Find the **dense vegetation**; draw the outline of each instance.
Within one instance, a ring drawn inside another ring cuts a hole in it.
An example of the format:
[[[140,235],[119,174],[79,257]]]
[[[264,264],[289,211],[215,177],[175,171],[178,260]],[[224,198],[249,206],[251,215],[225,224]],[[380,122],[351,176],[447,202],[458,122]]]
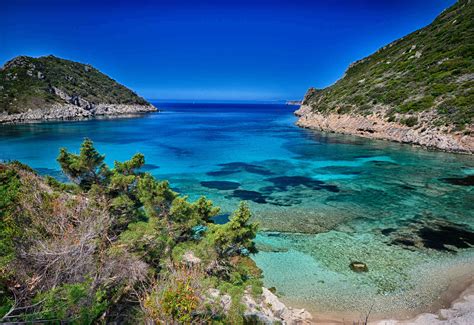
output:
[[[384,47],[375,53],[350,65],[343,78],[333,85],[322,90],[310,89],[305,97],[304,104],[310,105],[315,111],[323,113],[334,112],[341,114],[376,115],[389,121],[396,121],[414,127],[426,122],[428,126],[439,127],[445,131],[460,131],[469,132],[465,127],[472,126],[474,113],[474,2],[466,0],[461,0],[436,18],[433,23]]]
[[[115,163],[112,169],[104,165],[104,156],[98,153],[90,140],[85,140],[78,155],[62,149],[57,161],[72,183],[62,183],[51,177],[42,178],[27,166],[14,162],[0,165],[0,303],[0,320],[6,322],[21,322],[38,321],[48,323],[66,322],[76,324],[103,323],[209,323],[242,323],[242,306],[240,302],[244,290],[256,294],[261,292],[261,272],[247,255],[255,251],[253,240],[256,233],[256,225],[248,222],[251,215],[246,203],[242,203],[225,225],[214,224],[212,218],[220,212],[210,201],[203,197],[193,202],[171,190],[169,184],[140,171],[144,163],[144,156],[138,153],[128,161]],[[231,305],[220,304],[210,292],[217,290],[233,298]]]
[[[37,58],[22,56],[17,57],[6,63],[0,71],[0,113],[5,112],[10,114],[28,111],[28,109],[44,108],[51,104],[60,103],[80,104],[82,102],[93,104],[148,104],[145,100],[130,90],[89,65],[61,59],[51,55]],[[59,95],[59,91],[64,93],[68,98]]]

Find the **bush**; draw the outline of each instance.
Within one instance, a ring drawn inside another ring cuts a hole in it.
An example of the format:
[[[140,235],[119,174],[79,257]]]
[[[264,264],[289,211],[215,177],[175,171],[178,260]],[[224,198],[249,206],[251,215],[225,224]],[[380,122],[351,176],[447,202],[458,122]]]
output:
[[[413,116],[405,119],[402,119],[400,122],[405,125],[409,127],[412,127],[418,124],[418,120],[417,117]]]
[[[95,291],[91,290],[91,281],[87,281],[82,283],[66,284],[52,289],[43,293],[39,293],[33,301],[37,303],[41,302],[41,310],[34,315],[26,317],[33,319],[41,319],[46,322],[56,322],[59,320],[66,321],[73,324],[90,324],[102,314],[106,310],[108,303],[105,295],[105,291],[99,290]]]
[[[399,107],[399,112],[408,113],[406,112],[414,111],[412,112],[422,111],[433,107],[434,103],[434,97],[432,96],[426,96],[418,100],[410,102],[404,104]]]

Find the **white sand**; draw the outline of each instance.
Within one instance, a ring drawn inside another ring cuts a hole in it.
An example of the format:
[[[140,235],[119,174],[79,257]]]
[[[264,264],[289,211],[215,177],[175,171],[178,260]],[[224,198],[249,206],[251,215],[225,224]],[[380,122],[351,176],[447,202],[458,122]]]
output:
[[[379,325],[413,324],[416,325],[432,325],[441,324],[474,325],[474,283],[464,291],[458,299],[454,301],[450,308],[445,309],[441,309],[435,313],[423,313],[412,319],[408,320],[383,320],[375,322],[371,322],[370,324]]]

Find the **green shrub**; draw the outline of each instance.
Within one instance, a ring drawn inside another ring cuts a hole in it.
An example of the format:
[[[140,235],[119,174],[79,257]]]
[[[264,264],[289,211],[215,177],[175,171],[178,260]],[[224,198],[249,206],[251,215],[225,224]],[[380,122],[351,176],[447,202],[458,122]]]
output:
[[[30,316],[33,319],[41,319],[48,321],[57,322],[58,320],[67,321],[73,324],[91,324],[95,320],[106,310],[108,303],[106,298],[105,291],[99,290],[95,292],[91,291],[91,281],[87,281],[82,283],[66,284],[52,289],[43,293],[39,293],[35,298],[33,302],[40,303],[41,309],[37,314]]]
[[[418,124],[418,120],[417,117],[413,116],[401,120],[400,122],[405,125],[409,127],[412,127]]]

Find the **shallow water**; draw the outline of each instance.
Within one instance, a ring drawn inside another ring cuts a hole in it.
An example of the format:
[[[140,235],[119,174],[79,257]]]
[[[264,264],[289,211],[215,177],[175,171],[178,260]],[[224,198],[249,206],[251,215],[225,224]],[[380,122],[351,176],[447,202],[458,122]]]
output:
[[[450,284],[473,273],[474,257],[474,197],[473,193],[474,158],[470,156],[432,152],[399,144],[317,132],[301,129],[294,126],[293,106],[273,104],[160,104],[163,112],[129,118],[91,120],[59,123],[54,122],[20,125],[0,125],[0,158],[4,160],[20,160],[41,172],[62,178],[55,159],[61,146],[76,151],[84,137],[90,137],[101,152],[107,154],[107,163],[112,165],[114,160],[125,160],[137,152],[145,154],[147,164],[144,169],[160,178],[169,179],[175,189],[195,199],[200,195],[206,195],[223,208],[218,221],[223,222],[241,200],[248,200],[262,229],[256,240],[261,252],[253,257],[265,273],[265,285],[275,287],[284,300],[317,312],[331,312],[335,314],[364,312],[374,303],[374,313],[393,315],[401,310],[410,311],[426,310]],[[355,273],[348,267],[351,261],[365,262],[370,270],[365,273]]]

